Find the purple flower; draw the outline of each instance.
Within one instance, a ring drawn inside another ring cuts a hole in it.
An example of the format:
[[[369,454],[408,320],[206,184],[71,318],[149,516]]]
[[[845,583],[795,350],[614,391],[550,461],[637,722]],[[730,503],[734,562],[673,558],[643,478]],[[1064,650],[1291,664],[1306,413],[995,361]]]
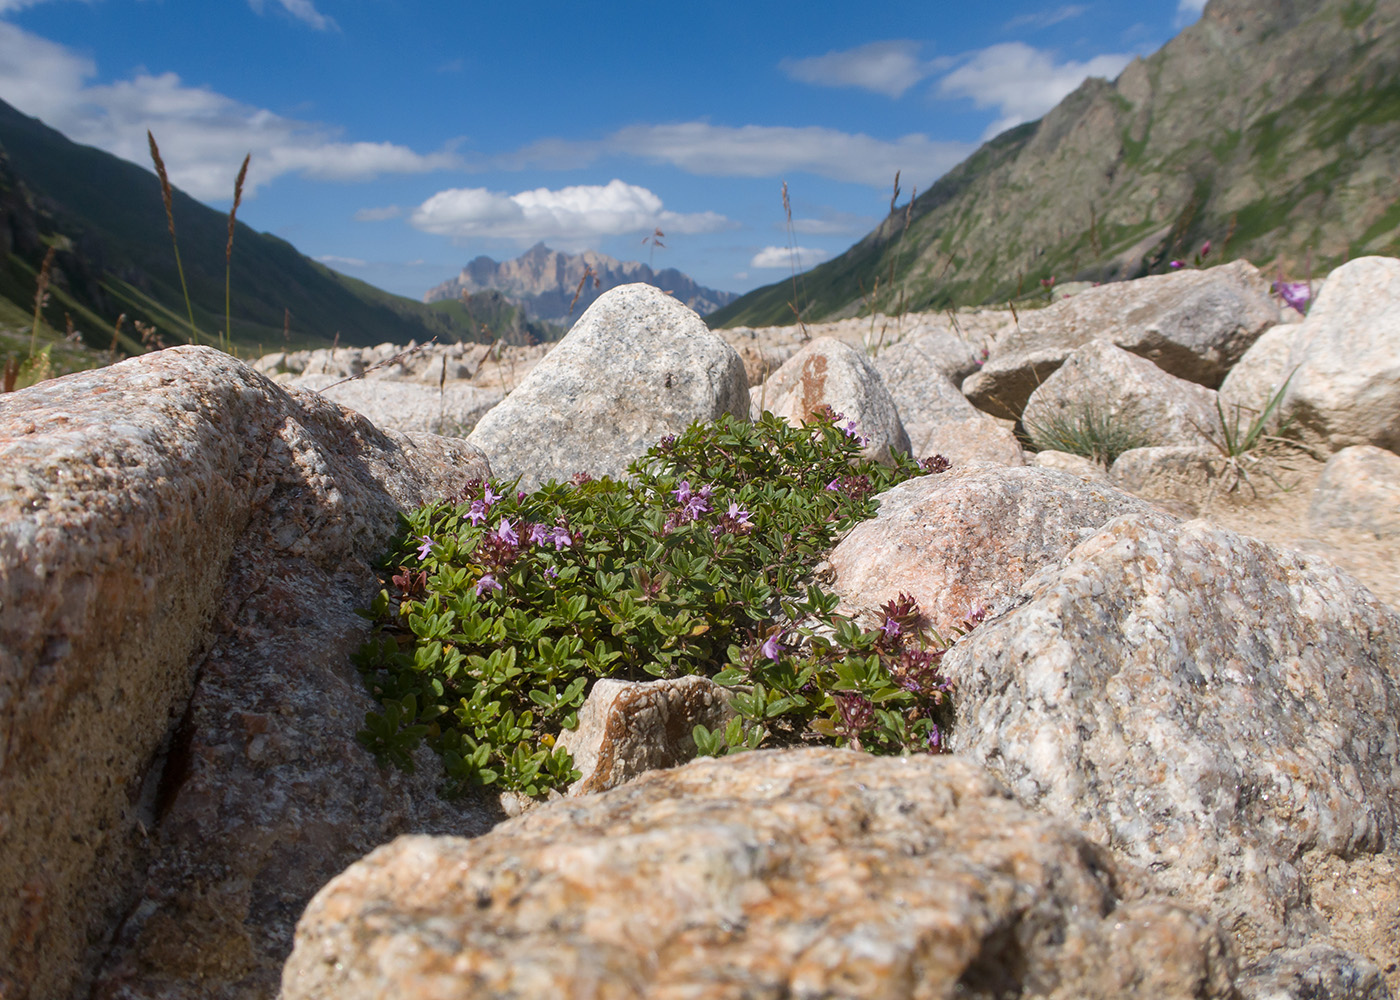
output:
[[[749,511],[738,508],[738,503],[732,500],[726,516],[732,523],[735,530],[743,529],[752,527]]]
[[[549,530],[546,525],[537,523],[530,526],[529,537],[530,543],[534,545],[544,545],[550,538]]]
[[[476,595],[479,597],[485,593],[492,590],[502,590],[502,585],[495,578],[493,574],[483,574],[478,581],[476,587]]]
[[[479,499],[473,502],[466,516],[474,525],[479,526],[485,522],[487,516],[486,511],[486,506],[482,500]]]
[[[1206,240],[1202,246],[1199,255],[1203,258],[1209,255],[1211,247],[1211,240]]]
[[[881,629],[887,638],[893,638],[902,634],[903,630],[899,622],[895,618],[891,617],[887,618]]]
[[[501,542],[511,546],[515,546],[519,544],[519,538],[512,526],[511,521],[507,518],[502,518],[495,533]]]
[[[1301,314],[1306,312],[1306,308],[1312,297],[1311,288],[1307,282],[1287,282],[1280,280],[1274,282],[1272,286],[1274,292],[1280,296],[1288,306],[1292,307]]]
[[[928,748],[930,752],[939,752],[942,746],[942,736],[940,728],[936,724],[932,726],[927,742]]]
[[[570,534],[564,527],[556,525],[552,530],[551,537],[557,551],[572,545],[572,539]]]
[[[427,535],[419,537],[422,543],[418,549],[418,557],[420,561],[426,558],[431,551],[435,544]]]
[[[829,491],[840,491],[840,477],[834,479],[826,485],[825,489]]]
[[[550,579],[554,579],[559,576],[557,568],[553,566],[548,566],[545,572],[545,576]]]
[[[526,498],[527,494],[523,491],[517,491],[517,502],[523,502]]]
[[[1176,270],[1183,268],[1185,266],[1183,261],[1179,260],[1172,260],[1169,265],[1171,269]]]
[[[501,495],[494,493],[488,483],[484,488],[483,499],[485,506],[488,508],[494,504],[497,500],[501,499]]]
[[[710,500],[713,490],[712,486],[707,486],[696,492],[692,490],[688,480],[683,480],[673,493],[681,507],[680,521],[693,521],[711,510]]]
[[[783,647],[781,643],[780,644],[776,633],[768,637],[761,647],[761,652],[772,661],[777,662]]]

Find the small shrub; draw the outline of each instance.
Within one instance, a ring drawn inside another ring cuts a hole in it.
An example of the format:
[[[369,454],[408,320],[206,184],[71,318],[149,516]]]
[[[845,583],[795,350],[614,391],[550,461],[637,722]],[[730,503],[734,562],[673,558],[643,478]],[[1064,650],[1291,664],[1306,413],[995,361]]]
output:
[[[1047,416],[1043,420],[1023,422],[1035,450],[1056,450],[1084,456],[1108,468],[1125,451],[1150,445],[1151,441],[1131,416],[1104,411],[1092,404],[1084,404]]]
[[[525,492],[498,481],[470,483],[462,494],[415,511],[386,563],[386,586],[368,613],[378,627],[356,659],[382,710],[369,715],[359,741],[383,760],[411,768],[410,752],[423,739],[444,759],[448,795],[482,784],[538,795],[578,778],[568,752],[554,745],[554,733],[577,725],[577,712],[597,677],[639,680],[703,673],[734,689],[738,718],[721,733],[697,727],[694,737],[701,753],[718,754],[756,746],[824,742],[887,753],[939,748],[950,717],[950,686],[938,669],[945,642],[929,631],[912,600],[891,601],[878,628],[868,632],[833,614],[838,601],[810,580],[812,568],[851,525],[875,513],[875,495],[897,482],[947,465],[901,458],[892,469],[861,459],[856,433],[828,411],[798,429],[767,413],[755,424],[725,417],[662,441],[631,467],[628,480],[576,478]]]

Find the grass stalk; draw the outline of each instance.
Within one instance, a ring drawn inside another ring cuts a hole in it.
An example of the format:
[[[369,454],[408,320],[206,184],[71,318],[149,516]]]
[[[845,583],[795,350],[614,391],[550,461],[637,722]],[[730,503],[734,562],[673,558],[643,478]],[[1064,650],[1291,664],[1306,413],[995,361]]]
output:
[[[236,178],[233,204],[229,214],[226,250],[225,322],[224,331],[220,337],[226,352],[232,341],[231,330],[231,257],[234,241],[236,213],[241,203],[244,184],[252,153],[247,153]]]
[[[198,337],[194,321],[191,302],[181,261],[173,218],[173,202],[172,191],[167,172],[156,141],[152,132],[148,129],[148,143],[154,165],[161,184],[162,196],[173,247],[175,259],[188,314],[191,333],[191,344],[198,344]]]
[[[43,260],[36,282],[34,316],[29,357],[32,361],[37,347],[37,336],[42,319],[42,309],[47,299],[47,291],[50,280],[51,270],[56,252],[56,246],[50,245]]]

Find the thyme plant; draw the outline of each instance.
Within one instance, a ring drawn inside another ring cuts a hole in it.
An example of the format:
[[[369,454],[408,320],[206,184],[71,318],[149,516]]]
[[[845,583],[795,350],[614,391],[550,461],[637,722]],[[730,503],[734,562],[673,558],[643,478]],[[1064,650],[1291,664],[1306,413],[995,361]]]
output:
[[[891,601],[874,631],[834,614],[838,601],[813,581],[812,570],[847,529],[876,512],[876,494],[905,479],[947,469],[947,461],[900,458],[889,468],[861,458],[858,430],[828,409],[800,428],[767,414],[754,423],[725,417],[663,440],[632,465],[625,480],[579,476],[526,492],[498,481],[471,483],[459,494],[413,512],[385,564],[385,587],[366,614],[377,623],[373,638],[358,652],[358,664],[381,709],[368,715],[359,741],[382,759],[411,769],[411,751],[424,739],[443,758],[450,795],[481,784],[538,796],[579,776],[554,734],[576,726],[578,710],[598,677],[638,680],[704,674],[733,689],[734,721],[722,731],[693,733],[700,753],[716,755],[744,748],[822,742],[889,754],[939,749],[950,718],[950,686],[938,668],[946,642],[931,632],[912,599]]]

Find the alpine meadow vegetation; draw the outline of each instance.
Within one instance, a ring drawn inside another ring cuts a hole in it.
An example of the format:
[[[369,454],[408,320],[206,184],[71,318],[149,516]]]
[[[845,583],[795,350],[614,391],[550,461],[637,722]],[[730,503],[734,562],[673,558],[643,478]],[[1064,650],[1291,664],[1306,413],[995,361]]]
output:
[[[899,482],[949,467],[938,455],[921,463],[903,455],[889,468],[860,457],[861,440],[854,426],[827,408],[797,428],[768,413],[752,423],[727,416],[664,439],[631,465],[627,479],[576,477],[525,492],[512,483],[473,481],[457,495],[415,510],[383,565],[385,586],[366,614],[377,626],[355,660],[381,709],[368,714],[359,741],[382,760],[412,770],[412,752],[423,740],[443,758],[448,796],[478,785],[537,795],[565,787],[580,776],[555,734],[577,726],[578,711],[595,679],[645,680],[703,674],[729,690],[733,721],[720,732],[697,727],[692,735],[701,754],[719,755],[747,748],[823,743],[887,754],[942,750],[951,717],[951,685],[939,668],[948,640],[932,631],[913,600],[903,596],[885,605],[872,629],[836,613],[839,601],[816,582],[814,569],[843,533],[876,511],[876,495]]]

